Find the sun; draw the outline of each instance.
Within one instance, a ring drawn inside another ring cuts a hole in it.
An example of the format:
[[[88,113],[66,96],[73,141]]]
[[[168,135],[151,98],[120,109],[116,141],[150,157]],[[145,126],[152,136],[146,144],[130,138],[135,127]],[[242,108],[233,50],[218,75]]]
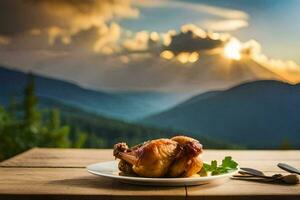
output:
[[[224,50],[224,56],[227,58],[235,60],[240,60],[241,58],[241,53],[240,53],[242,46],[240,42],[236,39],[232,38],[234,39],[232,39],[225,45]]]

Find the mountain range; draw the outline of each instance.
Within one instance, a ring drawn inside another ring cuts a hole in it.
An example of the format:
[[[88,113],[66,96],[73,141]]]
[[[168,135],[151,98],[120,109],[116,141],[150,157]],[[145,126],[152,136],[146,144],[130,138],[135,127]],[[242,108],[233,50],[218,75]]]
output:
[[[57,80],[35,75],[35,80],[36,92],[39,108],[43,111],[49,110],[54,108],[59,110],[62,124],[70,127],[71,133],[71,137],[74,137],[74,133],[78,130],[83,133],[88,137],[85,147],[100,148],[111,148],[116,142],[125,141],[131,146],[146,140],[157,138],[174,136],[178,132],[174,129],[170,129],[158,128],[147,125],[139,124],[131,122],[127,122],[121,119],[114,119],[106,116],[112,115],[109,109],[104,110],[108,115],[103,115],[97,112],[98,108],[96,103],[92,101],[102,101],[106,100],[107,105],[111,101],[116,104],[121,103],[126,103],[130,102],[129,106],[136,104],[158,106],[159,98],[161,101],[161,105],[171,106],[175,101],[176,94],[169,94],[173,99],[170,105],[167,105],[168,95],[163,95],[158,92],[127,92],[109,93],[99,92],[82,88],[72,83]],[[24,88],[26,85],[27,78],[25,73],[4,68],[0,68],[0,106],[7,106],[12,99],[11,95],[19,103],[23,95]],[[210,148],[234,148],[238,145],[234,145],[206,137],[201,137],[202,141]],[[80,107],[83,105],[80,100],[89,103],[91,107]],[[132,113],[137,112],[134,109]],[[113,115],[116,118],[120,116]],[[83,100],[88,97],[87,101]],[[74,101],[70,101],[73,97]],[[125,99],[129,101],[121,101]],[[146,104],[148,101],[149,105]]]
[[[225,141],[235,144],[242,144],[250,148],[277,148],[281,145],[288,144],[294,147],[300,147],[300,84],[296,85],[292,85],[277,81],[257,81],[253,82],[245,83],[227,90],[221,91],[213,91],[198,95],[166,111],[146,118],[143,122],[149,124],[162,127],[170,127],[185,131],[191,132],[195,135],[199,136],[204,135],[214,138],[220,138]]]
[[[130,121],[145,117],[150,114],[156,113],[166,109],[176,104],[183,99],[187,95],[182,95],[175,93],[153,92],[148,91],[146,92],[113,92],[97,91],[81,87],[77,84],[47,77],[35,74],[36,90],[36,95],[39,97],[60,101],[67,105],[75,107],[89,112],[106,116],[112,118],[121,119],[126,121]],[[0,67],[0,103],[6,105],[12,96],[17,97],[22,96],[27,79],[27,73],[10,69],[8,68]]]
[[[300,119],[298,115],[300,111],[300,85],[292,85],[279,81],[264,80],[244,83],[226,90],[211,91],[197,95],[187,99],[192,94],[169,93],[165,92],[131,91],[107,92],[92,90],[81,87],[76,84],[46,77],[35,74],[36,86],[36,93],[43,107],[59,107],[66,119],[74,112],[72,122],[84,123],[88,130],[94,130],[98,132],[108,127],[102,127],[101,123],[112,124],[108,130],[112,130],[114,125],[122,124],[122,127],[133,126],[133,130],[137,130],[134,126],[117,120],[133,121],[147,126],[151,125],[160,128],[169,128],[191,134],[197,138],[210,138],[219,141],[221,145],[210,145],[219,146],[226,144],[233,144],[250,148],[277,148],[283,144],[288,144],[294,147],[300,147]],[[16,70],[0,67],[0,101],[1,105],[7,105],[11,97],[22,98],[23,92],[27,79],[27,74]],[[114,122],[109,118],[115,118]],[[146,138],[152,138],[149,134]]]

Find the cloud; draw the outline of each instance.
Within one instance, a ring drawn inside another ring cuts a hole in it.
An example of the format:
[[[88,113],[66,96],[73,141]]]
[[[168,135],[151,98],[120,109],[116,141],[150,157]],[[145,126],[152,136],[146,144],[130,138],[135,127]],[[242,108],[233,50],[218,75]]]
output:
[[[137,18],[139,15],[139,11],[131,5],[130,1],[126,0],[115,1],[109,0],[103,0],[99,1],[91,0],[80,1],[76,0],[27,0],[23,1],[13,0],[4,0],[0,2],[0,34],[5,36],[12,37],[29,32],[33,36],[40,36],[45,33],[48,37],[48,42],[50,45],[54,45],[59,42],[68,45],[72,42],[73,37],[84,31],[94,28],[98,30],[98,38],[93,46],[93,48],[98,52],[102,52],[101,48],[105,49],[110,48],[112,49],[112,42],[117,43],[120,35],[120,27],[113,20],[127,18]],[[105,44],[109,45],[105,48]]]
[[[241,28],[247,27],[248,26],[248,22],[246,20],[240,19],[228,19],[224,20],[207,20],[202,23],[202,26],[207,29],[209,30],[216,31],[225,31],[225,32],[237,30]]]
[[[162,45],[164,40],[168,34],[169,33],[163,33],[144,31],[140,31],[135,33],[131,33],[122,41],[121,46],[123,48],[123,52],[130,53],[152,53],[156,55],[158,55],[163,47]]]
[[[215,6],[199,3],[185,2],[181,1],[159,0],[148,1],[146,0],[133,0],[134,4],[140,7],[153,8],[164,8],[164,7],[168,8],[184,9],[188,12],[195,12],[203,14],[210,15],[211,20],[206,20],[199,22],[192,22],[199,24],[203,28],[214,31],[233,31],[242,28],[247,27],[248,25],[249,16],[247,12],[240,10],[233,9]]]
[[[99,45],[96,50],[102,51],[102,56],[89,52],[65,51],[55,49],[44,51],[39,50],[0,53],[0,59],[4,65],[20,66],[24,69],[33,69],[40,73],[77,82],[86,86],[98,89],[129,90],[151,90],[174,91],[192,91],[201,92],[213,89],[227,88],[245,81],[250,81],[262,79],[274,79],[293,83],[300,82],[300,67],[295,62],[269,58],[263,54],[263,48],[255,39],[247,42],[241,42],[241,60],[233,61],[223,55],[224,47],[234,37],[228,34],[209,31],[205,31],[193,24],[188,24],[181,27],[180,31],[172,30],[162,33],[143,31],[135,33],[128,33],[125,40],[121,40],[121,45],[116,45],[113,41],[121,37],[119,24],[112,24],[101,31],[96,27],[75,34],[72,38],[72,44],[66,46],[70,48],[74,45],[82,46],[81,42],[90,40],[88,44]],[[64,35],[59,31],[54,29],[53,33]],[[96,40],[103,37],[103,40]],[[111,53],[115,51],[119,53]]]
[[[184,2],[179,1],[161,0],[154,0],[150,1],[144,0],[133,0],[133,3],[141,7],[152,8],[162,7],[187,9],[188,10],[204,13],[212,15],[223,18],[232,19],[248,19],[249,15],[245,12],[240,10],[225,8],[221,7],[208,5],[200,3]]]
[[[223,18],[232,19],[248,19],[249,17],[247,13],[243,11],[239,10],[232,9],[213,6],[202,4],[191,3],[179,2],[174,2],[174,5],[172,6],[180,7],[191,10],[203,13],[205,13]]]
[[[48,42],[50,45],[54,45],[56,41],[56,39],[60,38],[63,43],[65,44],[69,44],[71,40],[71,39],[68,33],[64,29],[57,26],[53,26],[49,28],[48,27],[47,33],[48,31]]]
[[[141,32],[137,32],[132,38],[125,39],[122,44],[122,45],[126,50],[131,51],[143,51],[148,50],[148,42],[150,37],[148,32],[146,31],[139,31]]]
[[[151,32],[145,31],[141,31],[134,34],[130,37],[125,39],[122,43],[122,47],[129,53],[136,52],[153,53],[158,55],[164,51],[168,52],[169,51],[176,55],[182,52],[192,52],[205,50],[209,50],[223,46],[227,39],[228,40],[230,35],[222,33],[208,32],[200,28],[193,24],[186,24],[181,27],[179,33],[174,30],[170,30],[164,33]]]
[[[169,50],[176,54],[180,53],[181,52],[193,52],[203,50],[208,50],[216,48],[222,46],[224,42],[225,41],[221,40],[220,34],[213,33],[207,32],[196,26],[192,24],[188,24],[183,26],[182,25],[180,33],[171,36],[171,40],[169,45],[168,45],[163,49],[168,50]]]
[[[108,21],[114,18],[133,18],[137,17],[139,13],[137,9],[131,7],[129,1],[99,1],[90,0],[86,1],[68,0],[43,0],[41,1],[34,1],[43,6],[52,14],[66,20],[68,22],[61,32],[59,30],[57,36],[61,38],[64,43],[70,43],[71,37],[81,31],[87,30],[93,27],[98,28],[98,32],[99,38],[94,45],[94,49],[96,52],[100,52],[104,49],[113,49],[111,44],[119,39],[120,31],[120,26],[115,23],[107,24]],[[48,34],[51,36],[50,29]]]
[[[96,52],[100,52],[106,54],[111,54],[116,51],[117,51],[118,47],[116,43],[119,39],[121,34],[121,30],[120,26],[116,23],[112,23],[108,26],[104,26],[102,29],[98,30],[98,38],[94,45],[94,51]]]
[[[163,40],[164,44],[170,43],[173,32],[167,33],[159,33],[155,40],[151,39],[151,32],[143,31],[133,34],[133,37],[124,37],[125,33],[118,23],[119,19],[130,18],[137,18],[139,15],[139,10],[128,0],[118,0],[120,1],[104,0],[99,1],[91,0],[82,1],[74,0],[26,0],[22,1],[14,0],[4,0],[0,2],[0,34],[13,40],[21,42],[21,45],[11,45],[27,48],[31,46],[37,47],[40,42],[41,48],[45,48],[45,43],[40,41],[46,37],[49,48],[66,50],[67,49],[71,50],[86,47],[94,52],[108,54],[119,51],[123,48],[130,51],[146,51],[152,48],[157,52],[157,40]],[[235,20],[235,29],[238,20],[247,22],[248,17],[247,13],[241,11],[213,6],[209,6],[204,4],[174,1],[170,2],[164,1],[134,1],[134,5],[149,7],[159,7],[169,6],[175,8],[186,9],[228,19],[227,24],[231,19],[231,29],[233,26],[233,17]],[[95,34],[93,44],[89,38],[85,38],[86,42],[74,42],[74,38],[79,39],[83,33],[88,32]],[[32,37],[24,38],[25,33]],[[220,29],[221,23],[216,24]],[[75,46],[80,43],[81,46]],[[23,41],[20,40],[23,36]],[[88,48],[86,44],[89,44]]]
[[[170,90],[179,90],[184,91],[193,90],[202,91],[227,87],[249,80],[266,79],[280,79],[277,75],[290,82],[300,82],[300,68],[295,62],[269,58],[263,54],[263,47],[257,42],[253,40],[241,44],[241,53],[245,59],[234,61],[224,58],[223,54],[224,46],[233,36],[215,31],[231,31],[247,26],[249,17],[246,12],[199,4],[171,1],[168,5],[166,1],[142,2],[140,6],[161,6],[179,8],[211,15],[213,21],[203,21],[206,26],[201,28],[193,24],[186,24],[178,30],[170,30],[163,33],[142,30],[136,33],[123,29],[118,20],[126,18],[135,18],[139,17],[139,11],[131,5],[129,1],[89,0],[84,1],[74,0],[30,0],[25,1],[3,0],[0,4],[0,59],[3,64],[30,70],[36,70],[40,73],[73,81],[99,89]]]

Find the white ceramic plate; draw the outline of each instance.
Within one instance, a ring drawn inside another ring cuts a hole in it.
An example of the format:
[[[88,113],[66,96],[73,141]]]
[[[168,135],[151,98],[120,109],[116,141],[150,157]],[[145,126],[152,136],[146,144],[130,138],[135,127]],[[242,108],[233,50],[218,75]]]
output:
[[[221,183],[227,180],[234,174],[238,171],[238,169],[230,171],[230,172],[225,174],[213,176],[208,176],[204,177],[196,176],[185,178],[154,178],[136,177],[119,175],[118,162],[119,161],[110,161],[106,162],[103,162],[94,164],[87,166],[87,171],[91,173],[99,176],[111,178],[123,182],[133,184],[141,185],[164,186],[180,186],[195,185],[199,185],[211,183]]]

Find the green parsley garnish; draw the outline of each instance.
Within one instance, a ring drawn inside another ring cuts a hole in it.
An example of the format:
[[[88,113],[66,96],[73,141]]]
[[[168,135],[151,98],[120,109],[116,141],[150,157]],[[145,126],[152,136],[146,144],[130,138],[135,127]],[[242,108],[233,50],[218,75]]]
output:
[[[204,163],[203,169],[204,169],[206,173],[211,172],[211,175],[217,175],[227,173],[231,170],[237,169],[238,164],[233,160],[231,156],[227,156],[222,160],[222,164],[218,166],[218,165],[216,160],[212,160],[211,163],[212,164],[208,164]]]

